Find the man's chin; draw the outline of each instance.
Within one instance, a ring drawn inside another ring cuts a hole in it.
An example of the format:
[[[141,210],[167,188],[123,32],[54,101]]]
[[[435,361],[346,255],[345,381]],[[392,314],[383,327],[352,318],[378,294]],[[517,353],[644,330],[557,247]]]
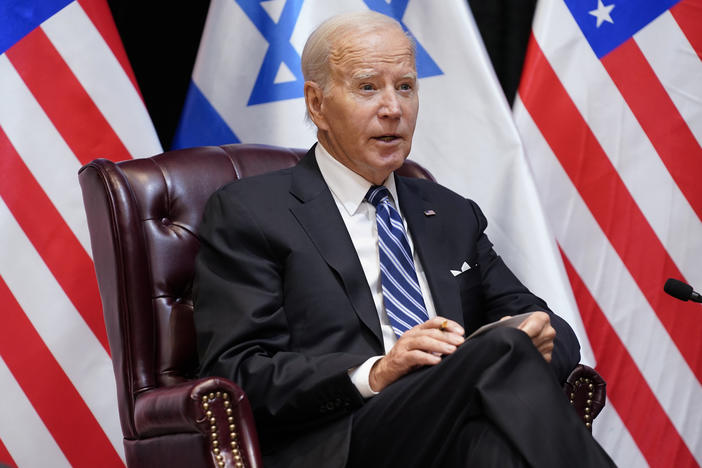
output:
[[[386,174],[386,178],[394,171],[400,168],[403,164],[407,156],[404,152],[399,154],[394,154],[380,157],[381,164],[378,164],[377,168],[382,168],[382,172]]]

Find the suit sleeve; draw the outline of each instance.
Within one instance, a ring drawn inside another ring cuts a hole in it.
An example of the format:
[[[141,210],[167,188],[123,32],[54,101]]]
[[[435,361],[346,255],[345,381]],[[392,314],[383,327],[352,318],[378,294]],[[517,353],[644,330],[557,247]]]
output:
[[[262,438],[275,437],[276,431],[305,431],[346,414],[363,403],[362,398],[348,377],[347,370],[362,363],[368,357],[342,353],[307,355],[292,349],[290,341],[291,334],[284,304],[285,287],[284,260],[266,236],[252,211],[234,197],[219,191],[208,201],[200,231],[201,245],[196,261],[194,291],[194,318],[196,326],[201,375],[214,375],[227,377],[241,385],[249,397]]]
[[[555,347],[552,356],[551,366],[560,382],[564,382],[572,370],[580,360],[580,347],[576,336],[569,324],[549,309],[545,301],[531,293],[513,274],[494,250],[492,244],[484,232],[487,226],[487,220],[478,206],[474,202],[470,201],[473,211],[478,223],[477,254],[482,280],[483,307],[486,323],[497,320],[506,315],[516,315],[522,313],[534,311],[546,311],[550,316],[551,324],[556,331]]]

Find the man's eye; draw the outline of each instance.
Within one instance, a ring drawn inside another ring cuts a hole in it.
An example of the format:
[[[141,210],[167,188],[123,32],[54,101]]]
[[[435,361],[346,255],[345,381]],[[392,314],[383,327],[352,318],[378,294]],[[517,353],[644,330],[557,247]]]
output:
[[[404,83],[399,86],[399,88],[400,90],[407,91],[412,89],[412,86],[408,83]]]
[[[373,86],[370,84],[363,84],[365,85],[361,85],[361,90],[366,91],[371,91],[373,90]]]

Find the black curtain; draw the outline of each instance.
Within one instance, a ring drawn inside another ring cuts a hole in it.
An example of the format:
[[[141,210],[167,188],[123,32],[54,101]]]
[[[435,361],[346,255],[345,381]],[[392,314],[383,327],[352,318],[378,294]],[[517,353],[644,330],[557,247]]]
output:
[[[134,0],[108,0],[109,5],[148,109],[163,147],[168,149],[175,132],[185,97],[209,5],[209,0],[193,0],[185,2],[146,2]],[[518,85],[531,26],[536,0],[467,0],[473,14],[502,87],[508,100],[512,102]]]

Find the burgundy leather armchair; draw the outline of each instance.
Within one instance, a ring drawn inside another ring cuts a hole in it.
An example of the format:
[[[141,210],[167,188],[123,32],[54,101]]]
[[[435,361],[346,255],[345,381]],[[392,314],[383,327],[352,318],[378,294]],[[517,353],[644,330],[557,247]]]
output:
[[[192,283],[195,256],[199,245],[197,231],[206,200],[220,186],[232,180],[294,165],[305,154],[305,150],[235,144],[172,151],[149,158],[114,163],[100,158],[82,167],[79,175],[90,233],[94,260],[116,379],[119,410],[128,467],[262,467],[254,421],[246,395],[236,384],[221,378],[197,378],[198,366],[193,318]],[[569,379],[565,390],[588,426],[604,404],[605,384],[595,370],[579,365]],[[400,171],[403,175],[431,178],[429,173],[415,163],[407,162]]]

